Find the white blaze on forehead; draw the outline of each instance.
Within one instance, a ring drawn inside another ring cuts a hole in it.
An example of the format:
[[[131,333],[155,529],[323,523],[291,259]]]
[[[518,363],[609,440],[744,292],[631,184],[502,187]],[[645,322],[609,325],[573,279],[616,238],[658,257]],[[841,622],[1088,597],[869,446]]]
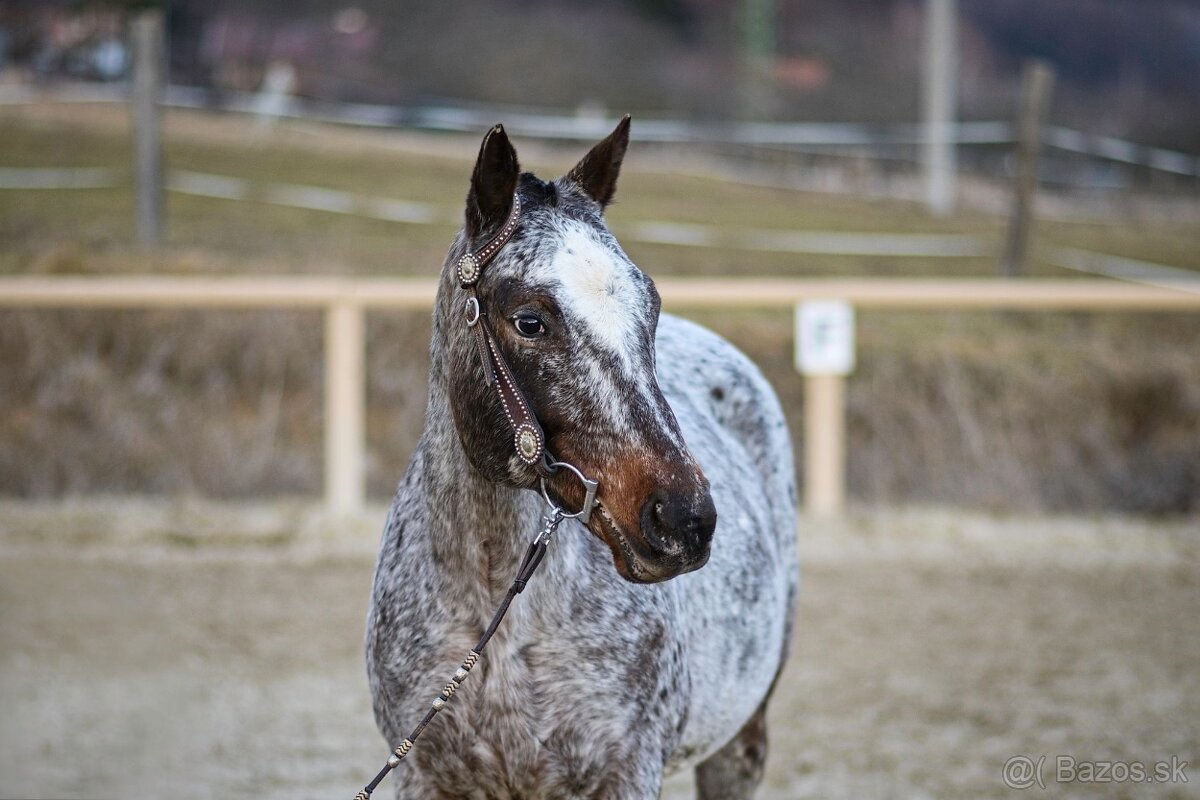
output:
[[[562,286],[562,291],[556,298],[572,318],[582,322],[596,341],[619,357],[626,369],[632,366],[632,353],[640,346],[638,324],[648,312],[644,286],[631,263],[604,243],[595,233],[582,223],[571,222],[563,227],[561,243],[550,266],[551,277]]]
[[[542,266],[533,277],[558,286],[554,296],[571,325],[585,327],[591,339],[615,356],[622,375],[612,375],[594,361],[579,364],[612,432],[619,430],[632,434],[634,421],[630,411],[638,405],[652,415],[654,429],[680,447],[684,446],[676,428],[666,418],[653,372],[648,363],[640,363],[633,357],[645,344],[642,338],[652,323],[648,289],[641,274],[622,252],[608,243],[589,225],[565,219],[557,226],[558,246],[551,260]],[[630,392],[639,399],[638,404],[630,401]]]

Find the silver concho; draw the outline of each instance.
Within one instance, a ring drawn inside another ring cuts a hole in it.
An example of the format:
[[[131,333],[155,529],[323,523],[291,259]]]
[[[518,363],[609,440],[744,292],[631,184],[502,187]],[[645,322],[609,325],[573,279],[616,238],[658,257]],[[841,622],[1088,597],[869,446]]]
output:
[[[478,279],[480,271],[479,265],[473,254],[467,253],[460,258],[457,267],[457,272],[461,283],[465,285],[471,285]]]
[[[527,424],[522,424],[516,432],[515,441],[518,454],[527,464],[535,464],[540,456],[541,446],[540,439],[533,427]]]

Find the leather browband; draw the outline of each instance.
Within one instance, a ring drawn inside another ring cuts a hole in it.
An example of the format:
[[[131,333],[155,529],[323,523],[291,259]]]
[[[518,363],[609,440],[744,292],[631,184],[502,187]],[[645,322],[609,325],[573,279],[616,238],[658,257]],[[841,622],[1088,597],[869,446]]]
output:
[[[511,210],[502,228],[478,251],[465,253],[456,264],[456,275],[467,296],[465,310],[468,327],[474,331],[476,343],[487,384],[494,387],[512,432],[514,447],[519,458],[543,476],[549,475],[545,435],[543,429],[502,354],[483,310],[475,288],[484,269],[516,232],[521,208],[519,196],[514,194]]]

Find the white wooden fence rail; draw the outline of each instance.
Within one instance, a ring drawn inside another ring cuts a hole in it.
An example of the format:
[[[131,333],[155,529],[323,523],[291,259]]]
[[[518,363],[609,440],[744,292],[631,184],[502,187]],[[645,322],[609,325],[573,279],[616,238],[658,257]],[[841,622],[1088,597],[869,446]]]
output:
[[[364,315],[368,309],[429,309],[437,290],[433,280],[308,276],[252,277],[158,277],[144,276],[64,277],[0,276],[0,308],[298,308],[325,310],[325,481],[327,505],[337,513],[359,512],[365,500],[365,352]],[[808,300],[837,299],[862,308],[923,309],[986,309],[1148,311],[1200,311],[1200,281],[1186,280],[1153,286],[1104,280],[902,279],[667,279],[656,281],[666,306],[677,309],[790,308]],[[845,389],[842,377],[823,375],[806,377],[805,466],[807,511],[819,514],[840,513],[845,499]]]

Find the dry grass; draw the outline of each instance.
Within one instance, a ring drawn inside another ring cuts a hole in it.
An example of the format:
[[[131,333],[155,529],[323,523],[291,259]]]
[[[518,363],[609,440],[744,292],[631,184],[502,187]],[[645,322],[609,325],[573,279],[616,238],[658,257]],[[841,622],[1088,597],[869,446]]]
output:
[[[1194,316],[870,312],[860,318],[860,366],[850,385],[850,490],[858,501],[930,501],[1016,509],[1063,508],[1180,512],[1200,508],[1200,321]],[[227,497],[312,493],[320,487],[320,327],[308,312],[3,312],[0,319],[0,494],[42,496],[105,491],[182,493]],[[295,125],[265,135],[241,118],[188,113],[169,116],[167,150],[173,168],[242,176],[255,183],[292,182],[431,203],[444,210],[445,224],[409,225],[245,202],[170,195],[170,242],[162,249],[143,253],[130,247],[131,195],[125,190],[0,192],[0,273],[197,273],[294,272],[433,275],[440,264],[464,190],[473,140]],[[635,153],[622,180],[621,201],[610,214],[616,232],[645,218],[738,227],[969,233],[995,243],[1002,232],[998,219],[971,213],[934,221],[914,206],[767,189],[672,173]],[[425,393],[427,318],[416,314],[375,314],[369,322],[369,487],[376,498],[391,494],[421,426]],[[126,166],[128,153],[124,115],[111,108],[0,110],[0,166]],[[792,255],[634,243],[628,251],[650,274],[988,274],[993,264],[983,258],[926,260]],[[1059,223],[1040,226],[1037,253],[1053,245],[1082,246],[1184,267],[1195,266],[1200,226],[1130,220],[1102,226]],[[801,382],[791,367],[790,319],[780,313],[737,313],[696,315],[746,349],[778,388],[793,424],[801,419]],[[547,147],[523,147],[530,166],[553,173],[569,166],[571,153]],[[1063,276],[1055,267],[1038,260],[1036,274]]]

